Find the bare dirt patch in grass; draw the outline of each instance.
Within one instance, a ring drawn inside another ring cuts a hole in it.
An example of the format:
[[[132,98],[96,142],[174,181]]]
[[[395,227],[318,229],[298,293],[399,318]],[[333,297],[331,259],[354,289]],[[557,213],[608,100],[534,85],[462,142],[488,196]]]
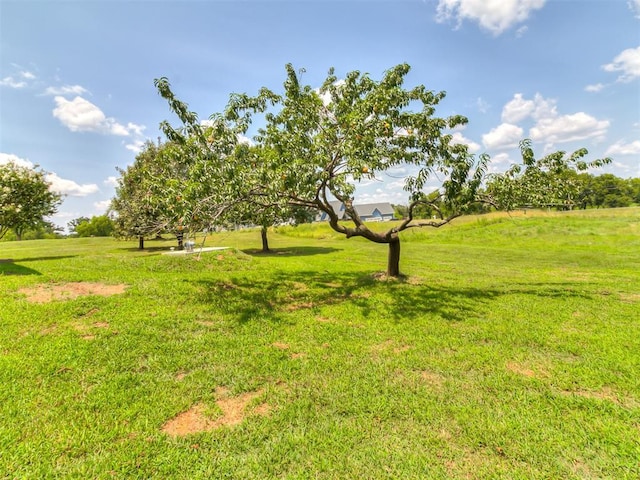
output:
[[[103,322],[95,322],[90,325],[86,325],[79,323],[75,323],[74,327],[78,332],[82,333],[81,338],[88,341],[96,339],[95,329],[109,329],[111,325],[107,322],[101,321]],[[111,332],[116,334],[119,332]]]
[[[444,378],[439,374],[428,370],[420,371],[420,379],[428,385],[435,387],[441,387],[444,383]]]
[[[92,329],[106,329],[110,328],[110,324],[105,321],[100,321],[90,324],[86,324],[78,322],[74,322],[72,325],[75,330],[81,333],[87,333],[92,331]]]
[[[326,317],[320,316],[318,316],[315,318],[317,322],[324,323],[331,323],[334,321],[331,319]]]
[[[598,390],[592,390],[580,389],[572,391],[567,390],[560,392],[565,396],[570,396],[574,395],[589,399],[601,400],[605,400],[626,408],[637,408],[640,404],[639,402],[632,398],[617,394],[613,389],[605,386]]]
[[[621,302],[630,303],[635,303],[640,302],[640,293],[621,293],[619,294]]]
[[[26,295],[27,301],[34,303],[45,303],[58,300],[70,300],[82,296],[94,295],[103,296],[109,296],[123,293],[128,286],[124,284],[107,284],[96,282],[72,282],[61,284],[41,284],[34,287],[19,289],[18,293]]]
[[[198,321],[196,321],[196,323],[202,326],[208,327],[212,327],[216,325],[216,323],[212,321],[202,320]]]
[[[314,306],[313,302],[299,302],[295,303],[289,303],[283,310],[291,312],[303,309],[310,309]]]
[[[44,336],[44,335],[48,335],[53,333],[57,331],[58,327],[57,324],[53,324],[41,330],[39,333]]]
[[[386,341],[371,347],[371,350],[374,355],[381,353],[392,353],[396,355],[407,352],[412,348],[411,345],[402,344],[390,339]]]
[[[515,362],[508,362],[506,365],[507,370],[517,374],[525,376],[525,377],[534,378],[538,376],[535,371],[520,364]]]
[[[293,282],[292,285],[292,289],[294,289],[300,291],[307,291],[309,288],[307,284],[299,282]]]
[[[241,423],[248,414],[247,410],[250,403],[257,397],[262,394],[263,390],[245,393],[235,397],[229,397],[227,388],[217,388],[215,394],[221,398],[215,402],[221,413],[216,419],[207,415],[208,409],[205,404],[199,403],[165,423],[162,428],[163,432],[171,436],[183,436],[195,433],[210,431],[225,426],[233,426]],[[268,415],[272,409],[266,402],[254,407],[251,413],[262,416]]]

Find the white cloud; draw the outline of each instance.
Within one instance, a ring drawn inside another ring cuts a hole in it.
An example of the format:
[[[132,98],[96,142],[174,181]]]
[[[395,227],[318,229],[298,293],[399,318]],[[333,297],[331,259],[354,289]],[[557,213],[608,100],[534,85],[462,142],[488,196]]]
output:
[[[45,175],[45,180],[51,184],[50,189],[55,192],[66,195],[79,197],[83,197],[99,191],[98,185],[92,184],[86,184],[80,185],[73,181],[61,178],[55,173],[52,172]],[[31,161],[21,158],[14,154],[0,153],[0,164],[5,164],[11,162],[23,167],[34,168],[35,166]]]
[[[146,126],[142,125],[138,125],[131,122],[128,122],[126,127],[128,131],[135,135],[141,136],[146,128]]]
[[[66,225],[66,222],[84,215],[76,212],[68,212],[60,211],[50,217],[52,219],[62,223],[62,225]]]
[[[106,180],[103,181],[104,184],[111,187],[115,187],[118,185],[118,181],[117,177],[113,176],[109,176]]]
[[[254,143],[252,139],[244,135],[238,134],[237,135],[237,141],[241,144],[252,146],[254,145]]]
[[[101,215],[105,213],[108,209],[111,203],[111,200],[105,200],[101,201],[92,203],[94,207],[98,213],[98,215]]]
[[[79,85],[64,85],[57,87],[47,87],[44,93],[46,95],[81,95],[89,92],[85,88]]]
[[[602,139],[606,133],[610,123],[608,120],[599,120],[584,112],[579,112],[568,115],[559,115],[555,100],[545,98],[537,92],[532,100],[524,98],[522,94],[518,93],[503,107],[502,118],[503,124],[498,127],[483,137],[483,143],[489,148],[511,147],[516,145],[517,123],[529,118],[535,122],[529,131],[529,137],[535,141],[546,142],[548,148],[553,148],[553,143],[565,142],[590,138]]]
[[[637,140],[630,143],[624,143],[623,141],[619,141],[615,143],[608,148],[604,154],[605,156],[614,155],[635,155],[640,154],[640,140]]]
[[[98,192],[99,190],[98,186],[94,184],[85,184],[81,185],[71,180],[61,178],[55,173],[48,173],[45,178],[51,185],[51,190],[66,195],[80,197],[84,197],[90,194]]]
[[[531,115],[533,119],[540,121],[539,120],[547,118],[556,117],[558,114],[556,105],[556,101],[552,99],[546,99],[537,92],[533,99],[535,107]]]
[[[482,140],[485,147],[489,149],[502,149],[513,148],[517,146],[519,142],[523,137],[523,129],[519,126],[508,123],[503,123],[482,136]]]
[[[15,64],[11,66],[20,70],[12,74],[0,79],[0,86],[6,86],[6,87],[18,89],[27,87],[30,81],[37,79],[36,75],[29,71],[25,70],[21,70],[19,65]]]
[[[607,64],[602,67],[605,71],[612,72],[623,72],[618,78],[617,81],[625,83],[640,77],[640,45],[636,48],[630,48],[623,51],[615,57],[612,63]]]
[[[14,154],[0,153],[0,164],[5,164],[11,162],[15,163],[16,165],[29,168],[33,168],[34,164],[29,160],[23,159]]]
[[[488,173],[496,173],[500,172],[505,171],[512,162],[510,155],[507,153],[503,152],[492,156],[490,161],[488,165]]]
[[[506,123],[510,123],[514,124],[524,119],[532,114],[535,109],[535,105],[533,100],[524,100],[522,93],[516,93],[511,101],[508,102],[503,108],[501,119]]]
[[[516,37],[519,38],[523,37],[524,35],[528,30],[528,26],[525,25],[517,29],[516,33]]]
[[[452,132],[452,137],[451,144],[462,144],[467,145],[469,152],[474,153],[478,152],[480,149],[480,145],[473,141],[465,137],[460,131]]]
[[[525,99],[521,93],[516,93],[511,101],[508,102],[503,108],[501,119],[503,123],[508,123],[515,124],[529,117],[537,120],[557,116],[556,100],[546,99],[537,92],[532,100]]]
[[[385,191],[381,189],[377,189],[374,193],[360,193],[356,194],[354,203],[357,205],[363,204],[385,202],[396,204],[403,204],[407,202],[408,196],[407,192],[400,190],[393,190]]]
[[[141,127],[133,124],[128,124],[133,127],[126,127],[119,123],[114,119],[105,115],[99,107],[77,95],[73,100],[68,100],[61,96],[56,96],[54,100],[57,106],[53,111],[53,115],[61,121],[61,123],[74,132],[94,132],[122,136],[130,136],[130,129],[135,132]]]
[[[634,12],[636,18],[640,19],[640,0],[630,0],[627,2],[631,11]]]
[[[436,21],[441,22],[448,21],[452,19],[456,20],[459,26],[465,20],[475,21],[483,28],[491,32],[495,35],[499,35],[514,25],[525,21],[532,11],[543,7],[546,0],[439,0],[437,8]]]
[[[137,153],[141,152],[143,147],[145,143],[145,141],[140,139],[137,139],[131,143],[125,144],[125,148],[137,154]]]
[[[480,97],[476,100],[476,105],[480,113],[485,113],[489,110],[490,106],[490,105],[487,101]]]
[[[23,88],[27,86],[27,82],[26,82],[22,80],[18,80],[11,76],[7,76],[0,80],[0,86],[5,86],[16,89]]]
[[[530,129],[530,136],[532,140],[557,143],[581,140],[589,138],[601,138],[605,135],[610,123],[608,120],[599,120],[583,112],[579,112],[574,114],[554,117],[549,117],[540,119],[535,126]]]
[[[586,86],[584,90],[587,92],[595,93],[600,91],[606,86],[600,83],[596,83],[598,84],[588,85]]]

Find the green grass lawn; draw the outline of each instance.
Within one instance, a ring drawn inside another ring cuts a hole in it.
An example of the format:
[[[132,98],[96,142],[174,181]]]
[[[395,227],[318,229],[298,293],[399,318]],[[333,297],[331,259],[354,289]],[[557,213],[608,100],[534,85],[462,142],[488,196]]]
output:
[[[375,275],[386,268],[386,246],[337,236],[324,225],[282,227],[270,232],[271,254],[257,253],[261,237],[257,230],[216,234],[207,238],[206,246],[227,246],[231,249],[188,256],[161,255],[174,241],[147,241],[148,251],[137,251],[137,243],[98,238],[0,243],[0,478],[320,478],[583,478],[640,479],[640,208],[550,214],[491,215],[463,218],[439,230],[414,230],[403,233],[401,268],[407,278],[386,281]],[[27,295],[44,285],[47,293],[74,282],[126,287],[123,293],[69,297],[34,304]]]

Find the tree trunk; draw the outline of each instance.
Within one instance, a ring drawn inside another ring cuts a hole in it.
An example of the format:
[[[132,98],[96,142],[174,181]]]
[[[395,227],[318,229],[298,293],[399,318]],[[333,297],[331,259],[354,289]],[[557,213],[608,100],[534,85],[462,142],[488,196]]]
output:
[[[261,229],[262,248],[262,252],[269,252],[268,238],[267,235],[267,227],[263,226]]]
[[[387,276],[392,277],[399,277],[400,275],[399,263],[400,259],[400,239],[396,234],[389,243],[388,260],[387,272]]]
[[[139,249],[142,250],[144,249],[144,238],[143,236],[139,236]]]

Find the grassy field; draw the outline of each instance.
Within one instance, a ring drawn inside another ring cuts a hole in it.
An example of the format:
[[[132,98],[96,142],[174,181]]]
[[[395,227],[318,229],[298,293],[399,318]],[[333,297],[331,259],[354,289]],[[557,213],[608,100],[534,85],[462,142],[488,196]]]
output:
[[[279,228],[270,232],[271,254],[260,254],[258,230],[210,235],[205,245],[231,248],[189,256],[161,255],[173,241],[148,241],[149,250],[138,252],[137,243],[98,238],[0,243],[0,478],[301,478],[518,478],[640,479],[640,208],[554,214],[492,215],[464,218],[440,230],[409,231],[402,237],[401,280],[385,280],[376,275],[386,267],[386,246],[338,236],[322,225]]]

